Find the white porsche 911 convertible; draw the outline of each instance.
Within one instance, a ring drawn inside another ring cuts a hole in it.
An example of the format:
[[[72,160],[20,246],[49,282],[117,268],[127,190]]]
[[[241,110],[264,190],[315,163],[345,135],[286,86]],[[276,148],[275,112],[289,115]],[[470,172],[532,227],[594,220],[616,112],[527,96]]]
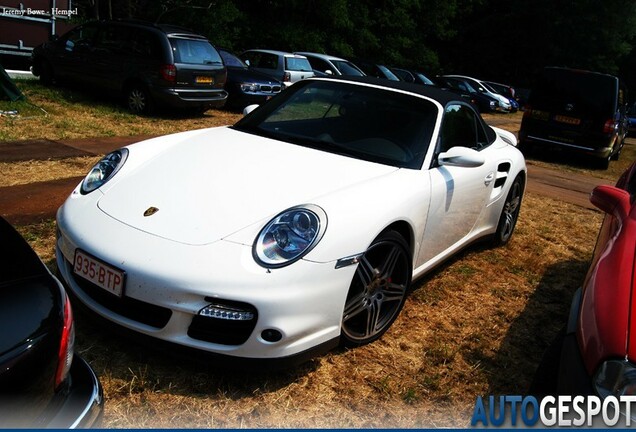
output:
[[[440,89],[366,78],[320,78],[301,81],[260,107],[247,107],[248,114],[233,126],[191,131],[147,140],[112,152],[99,161],[58,211],[57,259],[60,273],[75,297],[96,314],[130,330],[164,341],[236,359],[300,361],[336,345],[355,346],[371,342],[386,332],[401,311],[411,282],[480,237],[501,245],[507,243],[515,228],[526,183],[526,166],[513,134],[487,125],[473,108],[453,94]]]

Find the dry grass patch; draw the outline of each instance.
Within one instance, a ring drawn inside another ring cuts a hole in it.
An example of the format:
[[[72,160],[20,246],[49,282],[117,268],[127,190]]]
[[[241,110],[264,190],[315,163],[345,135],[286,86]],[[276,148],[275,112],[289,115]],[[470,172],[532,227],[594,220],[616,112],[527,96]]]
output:
[[[20,185],[25,184],[80,176],[84,176],[96,162],[100,160],[101,156],[96,157],[80,157],[57,160],[47,160],[43,161],[33,160],[21,162],[14,162],[10,163],[0,162],[0,187]]]
[[[233,124],[240,118],[240,114],[222,110],[209,110],[203,115],[198,115],[172,111],[153,117],[143,117],[128,113],[119,100],[103,95],[97,95],[66,87],[44,87],[36,81],[19,80],[15,82],[27,98],[28,102],[10,102],[0,101],[0,110],[17,110],[22,114],[17,118],[0,117],[0,141],[7,141],[38,138],[58,139],[81,138],[108,136],[159,135],[195,129]],[[47,114],[42,111],[36,107],[43,109]]]

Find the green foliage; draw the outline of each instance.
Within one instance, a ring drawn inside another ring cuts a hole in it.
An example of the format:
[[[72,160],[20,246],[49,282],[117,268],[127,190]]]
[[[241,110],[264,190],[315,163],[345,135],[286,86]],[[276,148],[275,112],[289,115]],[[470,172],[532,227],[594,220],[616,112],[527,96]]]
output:
[[[440,72],[459,72],[510,83],[528,85],[536,73],[545,65],[558,65],[582,68],[611,73],[621,73],[621,68],[636,65],[636,53],[633,49],[636,33],[636,2],[631,0],[486,0],[174,0],[75,0],[85,17],[137,18],[183,25],[205,34],[214,44],[238,51],[253,48],[324,52],[350,58],[355,57],[368,58],[391,65],[417,68],[431,75]]]

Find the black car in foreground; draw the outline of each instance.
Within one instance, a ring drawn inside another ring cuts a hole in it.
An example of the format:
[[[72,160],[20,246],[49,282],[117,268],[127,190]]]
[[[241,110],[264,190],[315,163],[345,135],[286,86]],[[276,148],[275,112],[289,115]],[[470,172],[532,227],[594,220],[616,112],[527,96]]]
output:
[[[227,79],[225,88],[228,93],[226,108],[242,109],[246,106],[252,104],[261,104],[275,95],[279,94],[283,87],[283,83],[270,76],[251,69],[239,58],[227,49],[219,48],[218,50],[227,68]]]
[[[100,424],[103,408],[103,397],[102,388],[94,372],[86,362],[74,353],[75,330],[70,302],[61,284],[49,271],[29,245],[9,223],[0,217],[0,425],[0,428],[87,428]]]
[[[34,48],[32,55],[33,72],[44,84],[62,80],[109,94],[120,95],[130,110],[136,113],[147,113],[156,108],[168,108],[205,110],[211,108],[223,106],[227,97],[224,87],[226,78],[226,69],[218,52],[205,37],[183,28],[162,24],[156,24],[139,21],[100,21],[80,25],[60,37],[54,37],[48,42]]]

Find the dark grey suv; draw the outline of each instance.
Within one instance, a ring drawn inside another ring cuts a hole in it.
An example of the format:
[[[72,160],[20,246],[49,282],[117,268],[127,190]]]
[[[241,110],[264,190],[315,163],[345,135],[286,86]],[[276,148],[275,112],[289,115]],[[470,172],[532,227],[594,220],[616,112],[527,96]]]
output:
[[[121,94],[130,110],[137,113],[146,113],[155,108],[165,107],[198,109],[203,111],[209,108],[223,106],[227,98],[224,88],[227,74],[226,69],[218,52],[205,37],[195,34],[188,30],[173,26],[133,21],[102,21],[88,23],[77,27],[65,34],[35,48],[32,55],[33,73],[45,83],[62,80],[107,92]]]

